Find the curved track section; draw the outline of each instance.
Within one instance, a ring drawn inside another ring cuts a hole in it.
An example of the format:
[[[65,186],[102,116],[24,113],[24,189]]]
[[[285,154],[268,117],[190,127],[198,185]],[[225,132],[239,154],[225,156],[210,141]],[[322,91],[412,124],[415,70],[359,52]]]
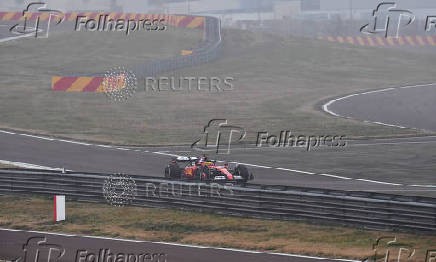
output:
[[[283,185],[304,187],[346,190],[379,192],[399,194],[435,196],[436,186],[432,177],[434,171],[432,159],[424,167],[421,177],[410,178],[409,170],[403,166],[394,168],[406,169],[403,176],[399,176],[397,172],[389,173],[389,163],[384,159],[380,165],[380,170],[376,169],[379,165],[374,159],[358,160],[358,162],[367,161],[372,163],[370,170],[366,171],[363,167],[356,169],[356,158],[362,154],[373,156],[373,150],[379,152],[381,147],[391,147],[399,148],[402,154],[407,154],[403,146],[412,147],[431,146],[436,140],[432,138],[408,140],[359,141],[350,142],[349,148],[345,151],[333,152],[329,150],[319,150],[308,153],[304,149],[300,150],[257,148],[234,148],[229,156],[216,156],[218,160],[233,161],[247,165],[253,172],[255,176],[255,183],[269,185]],[[5,160],[55,168],[63,168],[80,172],[117,173],[124,173],[149,177],[163,177],[163,170],[172,156],[198,155],[198,152],[194,152],[188,147],[127,147],[97,144],[0,130],[0,159]],[[414,167],[412,158],[411,166],[417,174],[419,169]],[[337,162],[339,158],[341,163],[341,169],[337,169]],[[393,163],[397,163],[396,159],[392,159]],[[423,165],[422,160],[419,165]]]
[[[332,100],[327,103],[323,106],[323,110],[328,113],[335,116],[348,118],[381,125],[400,128],[411,128],[425,130],[436,131],[436,118],[433,116],[436,111],[436,83],[413,85],[394,88],[389,88],[353,94]]]

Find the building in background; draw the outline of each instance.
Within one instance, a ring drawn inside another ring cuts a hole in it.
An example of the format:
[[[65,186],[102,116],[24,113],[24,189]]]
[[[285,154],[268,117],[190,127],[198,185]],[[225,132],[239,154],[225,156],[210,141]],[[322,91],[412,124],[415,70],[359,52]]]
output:
[[[64,12],[81,11],[109,11],[120,12],[143,13],[147,13],[150,9],[148,4],[149,0],[73,0],[40,0],[36,1],[30,0],[0,0],[0,11],[22,11],[29,3],[34,2],[42,2],[47,3],[49,8],[60,10]]]
[[[368,17],[382,0],[73,0],[37,0],[48,3],[50,8],[61,10],[65,12],[76,11],[114,11],[136,13],[167,13],[178,14],[211,15],[221,18],[226,23],[234,23],[241,20],[257,21],[291,19],[328,20],[341,18],[342,20],[355,19],[359,20]],[[405,0],[392,0],[402,9],[412,9],[417,16],[436,15],[436,0],[421,0],[417,1]],[[20,11],[33,0],[0,0],[0,10],[5,11]]]

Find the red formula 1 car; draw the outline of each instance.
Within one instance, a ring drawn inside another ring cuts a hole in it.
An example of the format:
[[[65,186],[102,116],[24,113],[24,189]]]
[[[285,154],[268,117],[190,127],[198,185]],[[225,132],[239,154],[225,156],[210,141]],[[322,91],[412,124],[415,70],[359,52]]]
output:
[[[246,166],[238,164],[232,169],[226,164],[218,166],[214,160],[209,160],[205,157],[200,158],[194,157],[178,157],[172,159],[170,163],[165,168],[165,177],[170,179],[191,180],[210,182],[239,183],[244,183],[255,178],[248,170]]]

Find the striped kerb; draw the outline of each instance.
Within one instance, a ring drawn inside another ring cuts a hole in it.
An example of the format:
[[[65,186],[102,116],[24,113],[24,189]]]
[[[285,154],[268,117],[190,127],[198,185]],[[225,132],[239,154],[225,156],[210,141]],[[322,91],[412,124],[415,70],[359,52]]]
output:
[[[103,92],[103,88],[102,85],[104,77],[82,77],[60,76],[52,77],[52,90],[57,91],[85,92]]]
[[[101,15],[108,15],[108,19],[141,20],[148,19],[152,20],[157,19],[164,19],[166,25],[193,29],[198,28],[204,30],[205,22],[205,17],[182,16],[180,15],[156,14],[145,14],[125,13],[111,12],[113,13],[103,12],[72,12],[70,13],[65,13],[64,16],[65,21],[71,22],[75,22],[78,16],[84,16],[90,19],[97,19]],[[86,92],[103,92],[103,77],[86,77],[64,76],[54,76],[52,79],[52,90],[57,91]],[[36,12],[32,13],[26,13],[23,17],[23,12],[0,12],[0,21],[23,21],[26,19],[29,21],[34,21],[39,17],[41,21],[48,21],[50,14],[48,13],[40,13]],[[182,55],[188,55],[194,52],[191,50],[182,50]]]
[[[396,38],[394,37],[364,37],[360,36],[354,37],[350,36],[346,37],[340,36],[335,37],[333,36],[319,36],[318,39],[321,40],[327,40],[331,42],[335,42],[349,44],[353,44],[363,46],[424,46],[436,46],[436,36],[404,36]]]

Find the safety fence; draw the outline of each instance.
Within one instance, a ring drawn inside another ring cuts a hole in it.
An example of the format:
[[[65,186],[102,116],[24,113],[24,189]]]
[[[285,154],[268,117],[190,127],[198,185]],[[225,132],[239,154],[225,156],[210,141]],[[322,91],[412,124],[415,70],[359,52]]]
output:
[[[198,28],[203,29],[203,39],[199,46],[190,50],[181,50],[181,55],[176,57],[130,66],[127,70],[133,73],[137,79],[143,79],[146,77],[153,77],[161,73],[172,71],[182,68],[189,67],[209,62],[217,57],[222,43],[221,32],[221,24],[219,19],[213,17],[170,15],[140,15],[130,14],[130,16],[135,22],[139,19],[164,19],[171,26],[189,28]],[[56,76],[52,77],[52,90],[57,91],[96,92],[105,92],[104,81],[105,73],[99,73],[101,74],[85,75],[76,74],[68,76]],[[89,17],[94,17],[102,14],[93,14]],[[81,15],[87,15],[86,13]]]
[[[134,186],[134,191],[120,194],[125,196],[130,195],[134,196],[127,204],[132,206],[172,208],[247,217],[287,220],[304,220],[339,225],[350,225],[364,228],[399,231],[418,231],[426,233],[436,233],[436,199],[428,197],[413,197],[375,193],[307,188],[250,184],[243,186],[233,186],[210,183],[196,183],[185,181],[173,181],[155,177],[131,176]],[[106,185],[114,177],[106,174],[86,173],[63,173],[55,171],[33,170],[1,169],[0,174],[0,193],[4,194],[65,195],[70,200],[88,202],[108,202]]]

